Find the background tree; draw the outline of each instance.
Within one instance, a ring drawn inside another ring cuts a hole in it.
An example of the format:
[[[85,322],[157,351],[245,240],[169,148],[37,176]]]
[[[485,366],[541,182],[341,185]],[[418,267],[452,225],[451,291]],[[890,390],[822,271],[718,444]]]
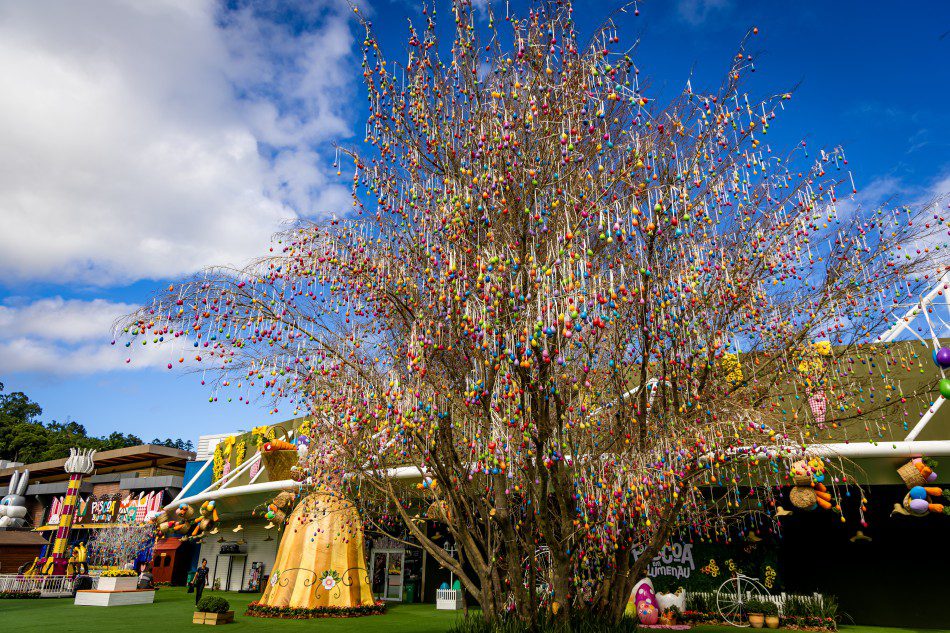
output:
[[[74,421],[45,423],[38,419],[42,414],[42,407],[22,392],[3,393],[3,384],[0,382],[0,458],[28,463],[33,463],[58,459],[68,456],[70,447],[91,448],[102,451],[140,445],[144,442],[135,435],[116,432],[101,437],[89,436],[85,427]],[[193,450],[193,442],[179,439],[156,440],[151,443],[183,450]]]
[[[353,159],[354,212],[342,220],[303,224],[277,237],[271,255],[242,269],[215,268],[156,297],[124,325],[127,335],[155,342],[184,338],[198,348],[194,358],[217,369],[216,389],[235,388],[245,397],[286,399],[314,417],[306,486],[329,485],[362,506],[366,522],[396,516],[427,552],[455,573],[491,619],[509,610],[528,623],[546,610],[566,620],[583,613],[616,621],[636,580],[673,533],[722,536],[732,522],[753,513],[767,517],[776,505],[769,486],[783,484],[789,465],[824,427],[865,429],[870,410],[856,394],[871,379],[853,366],[855,356],[888,352],[867,347],[889,315],[891,297],[917,292],[944,266],[928,235],[945,221],[915,222],[908,209],[867,211],[838,200],[854,193],[840,149],[805,158],[802,146],[781,159],[765,141],[788,93],[753,100],[739,86],[753,59],[741,47],[721,88],[702,94],[691,89],[661,107],[641,89],[632,51],[619,49],[619,36],[610,20],[586,44],[579,41],[569,2],[539,2],[525,19],[506,17],[502,34],[493,15],[480,29],[466,1],[453,5],[454,40],[441,47],[432,11],[420,32],[410,28],[408,61],[402,68],[386,62],[365,19],[363,76],[368,90],[367,154],[341,149]],[[458,545],[461,561],[452,558],[420,528],[425,515],[442,520]],[[407,468],[422,482],[407,486],[399,477]]]

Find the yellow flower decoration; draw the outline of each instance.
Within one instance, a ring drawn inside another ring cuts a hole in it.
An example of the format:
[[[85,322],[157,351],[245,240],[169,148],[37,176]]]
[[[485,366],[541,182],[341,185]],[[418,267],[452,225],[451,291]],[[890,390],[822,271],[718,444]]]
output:
[[[700,570],[702,572],[714,578],[719,576],[720,570],[715,560],[716,559],[710,559],[709,563]]]
[[[725,370],[727,382],[738,383],[742,381],[744,377],[741,365],[736,354],[726,352],[723,354],[719,361],[720,366]]]
[[[832,350],[830,341],[819,341],[812,344],[812,347],[815,352],[816,353],[821,356],[826,356],[830,355]]]
[[[807,386],[811,387],[813,384],[813,377],[824,372],[825,368],[823,357],[830,356],[832,349],[829,341],[819,341],[811,344],[800,353],[800,361],[797,368],[800,374],[804,375]]]
[[[223,453],[223,447],[221,443],[219,443],[214,450],[212,469],[213,482],[219,480],[223,474],[223,468],[225,460]]]

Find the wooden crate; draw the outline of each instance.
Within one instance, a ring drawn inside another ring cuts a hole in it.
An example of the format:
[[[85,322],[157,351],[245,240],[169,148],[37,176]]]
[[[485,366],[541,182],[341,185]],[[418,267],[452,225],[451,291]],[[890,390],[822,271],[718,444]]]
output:
[[[194,611],[193,624],[217,625],[221,625],[234,622],[234,611],[229,611],[225,613],[218,613],[202,612]]]

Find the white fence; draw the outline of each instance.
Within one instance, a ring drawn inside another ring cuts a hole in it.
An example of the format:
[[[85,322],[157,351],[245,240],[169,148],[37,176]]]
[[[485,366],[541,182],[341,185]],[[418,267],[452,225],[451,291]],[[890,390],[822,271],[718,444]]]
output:
[[[38,576],[26,577],[13,574],[0,574],[0,592],[7,592],[26,593],[39,592],[41,597],[67,597],[72,596],[73,588],[73,578],[68,576]],[[92,577],[93,589],[99,578]]]
[[[762,601],[774,603],[778,608],[780,616],[784,614],[784,605],[786,600],[793,597],[814,600],[824,601],[824,597],[820,593],[816,592],[810,596],[797,594],[786,594],[785,592],[775,595],[766,595],[762,594],[756,595],[750,593],[744,598],[747,599],[754,597]],[[709,604],[715,607],[717,598],[717,592],[701,592],[689,591],[688,595],[702,596],[707,600]]]
[[[464,608],[462,591],[447,589],[437,589],[436,610],[460,610]]]

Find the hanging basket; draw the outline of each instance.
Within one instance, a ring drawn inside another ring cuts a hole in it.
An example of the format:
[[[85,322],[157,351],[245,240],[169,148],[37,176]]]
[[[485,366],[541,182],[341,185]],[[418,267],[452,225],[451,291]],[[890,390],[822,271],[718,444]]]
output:
[[[913,461],[910,461],[896,470],[908,488],[912,488],[916,486],[926,486],[927,482],[916,466]]]
[[[812,482],[812,477],[807,475],[797,475],[793,476],[794,486],[811,486]]]
[[[814,490],[810,487],[797,486],[793,488],[790,493],[790,499],[792,504],[799,509],[808,510],[813,509],[817,503],[817,497]]]
[[[270,452],[262,452],[261,458],[271,481],[278,481],[291,479],[291,468],[297,465],[298,461],[298,454],[296,450],[279,450]]]

